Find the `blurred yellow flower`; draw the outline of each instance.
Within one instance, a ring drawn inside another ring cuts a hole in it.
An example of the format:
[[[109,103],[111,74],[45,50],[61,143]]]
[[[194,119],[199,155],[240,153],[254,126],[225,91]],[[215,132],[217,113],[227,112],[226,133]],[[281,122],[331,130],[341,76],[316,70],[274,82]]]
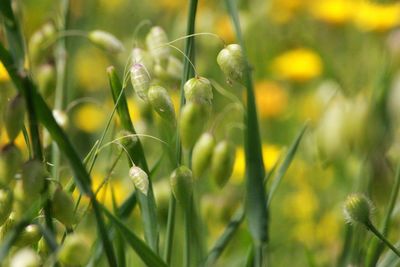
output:
[[[262,149],[264,164],[267,171],[272,169],[272,168],[276,163],[278,161],[282,151],[282,149],[276,145],[271,145],[263,144]],[[245,160],[244,149],[241,147],[236,149],[236,156],[233,173],[232,182],[239,184],[243,181],[245,174]]]
[[[322,62],[320,56],[313,51],[309,49],[303,48],[299,48],[285,52],[274,59],[271,66],[274,73],[281,78],[298,82],[305,82],[321,75],[323,68]]]
[[[219,16],[215,24],[216,32],[216,34],[220,36],[226,43],[233,43],[235,39],[235,35],[232,27],[232,23],[229,17],[230,16],[225,15],[223,16]]]
[[[324,244],[329,244],[333,243],[337,240],[336,236],[340,233],[340,224],[341,226],[343,220],[341,216],[336,212],[332,211],[328,211],[327,213],[323,215],[317,226],[316,232],[316,236],[319,242],[323,243]]]
[[[315,18],[328,23],[337,25],[344,24],[352,20],[355,9],[355,5],[354,0],[320,0],[313,2],[310,6],[310,12]]]
[[[268,9],[269,9],[268,16],[270,16],[272,20],[276,22],[277,23],[285,23],[289,21],[293,17],[305,6],[308,1],[309,0],[273,0],[270,5],[267,5]]]
[[[111,0],[113,1],[107,0],[100,0],[99,2],[101,9],[110,13],[111,13],[116,11],[122,7],[126,4],[125,2],[127,1],[123,0]]]
[[[109,64],[104,54],[98,48],[94,48],[89,50],[84,49],[80,49],[76,57],[74,70],[80,87],[81,87],[85,90],[92,91],[97,91],[107,86],[108,86],[106,76],[106,69]]]
[[[10,78],[7,71],[6,70],[3,64],[0,61],[0,82],[8,81]]]
[[[374,3],[367,1],[362,1],[358,6],[356,12],[354,12],[354,22],[361,30],[366,31],[386,31],[400,25],[400,3]]]
[[[98,191],[97,195],[97,199],[111,209],[112,205],[112,196],[111,185],[114,191],[114,196],[117,204],[120,205],[125,200],[129,193],[128,189],[129,187],[122,181],[118,179],[112,178],[108,182],[103,184],[106,175],[101,175],[98,173],[94,173],[92,176],[92,188],[94,192]]]
[[[76,127],[83,131],[88,133],[92,133],[97,131],[101,129],[104,125],[106,120],[106,111],[100,107],[94,104],[88,103],[90,104],[85,104],[77,108],[76,112],[74,114],[73,120]]]
[[[312,188],[308,185],[304,185],[291,195],[287,196],[283,203],[284,210],[286,215],[291,217],[300,221],[312,220],[319,207],[319,202],[317,197]]]
[[[22,151],[24,155],[27,154],[28,150],[23,133],[21,132],[14,141],[15,145]],[[0,137],[0,147],[1,147],[9,143],[9,139],[6,133],[5,134],[5,130],[2,129],[2,131]]]
[[[300,222],[296,224],[295,225],[292,229],[292,234],[294,239],[299,242],[305,245],[310,246],[314,245],[315,243],[315,228],[316,228],[314,223],[310,221],[303,221],[305,222]]]
[[[129,112],[131,120],[134,122],[139,121],[140,119],[140,111],[138,107],[138,105],[132,97],[131,97],[127,100]]]
[[[265,80],[256,83],[255,88],[256,102],[259,114],[261,118],[277,117],[283,113],[286,109],[288,102],[288,97],[287,93],[284,88],[283,88],[277,83],[270,81]]]

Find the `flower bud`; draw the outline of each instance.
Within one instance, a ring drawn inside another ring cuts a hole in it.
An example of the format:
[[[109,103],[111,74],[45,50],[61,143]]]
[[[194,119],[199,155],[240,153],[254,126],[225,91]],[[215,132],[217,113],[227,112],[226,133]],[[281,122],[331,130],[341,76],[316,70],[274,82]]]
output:
[[[227,76],[228,80],[241,81],[246,64],[243,54],[242,49],[239,44],[231,44],[221,50],[217,57],[217,62],[223,72]]]
[[[202,105],[192,102],[188,102],[182,109],[180,117],[179,125],[179,129],[181,140],[183,147],[188,148],[188,149],[192,147],[201,134],[203,130],[205,123],[205,119],[208,115],[208,111],[206,107]]]
[[[56,81],[56,72],[54,66],[50,64],[44,64],[39,67],[37,73],[36,78],[37,76],[37,81],[38,87],[40,91],[44,98],[46,98],[52,95],[55,89]]]
[[[142,100],[147,101],[147,93],[150,86],[150,78],[149,74],[143,64],[135,63],[131,68],[131,80],[133,88],[136,93]]]
[[[146,37],[146,41],[147,47],[154,60],[164,66],[167,64],[167,61],[170,54],[170,49],[166,44],[168,43],[168,39],[167,35],[164,30],[160,27],[158,26],[154,26],[156,27],[152,27]]]
[[[55,191],[52,198],[51,209],[52,207],[51,215],[67,227],[71,227],[74,222],[74,203],[71,195],[64,191],[61,186],[58,186]]]
[[[1,149],[0,154],[0,184],[4,186],[9,184],[10,182],[15,176],[22,163],[22,155],[19,149],[13,144],[8,144]]]
[[[147,196],[149,185],[149,181],[148,176],[141,168],[137,166],[134,166],[130,168],[129,172],[129,176],[133,182],[135,186],[136,190],[137,189],[145,195]]]
[[[4,120],[6,131],[10,140],[13,141],[18,135],[22,128],[24,124],[25,106],[25,102],[23,96],[20,94],[18,94],[9,102],[6,108],[4,115]]]
[[[193,173],[195,177],[199,177],[202,175],[209,165],[211,160],[213,151],[215,145],[215,141],[214,138],[211,133],[205,132],[207,133],[203,133],[194,146],[192,156],[192,167]]]
[[[135,64],[142,64],[150,74],[151,73],[153,72],[154,63],[153,60],[151,56],[146,50],[139,48],[134,48],[132,51],[132,65]]]
[[[173,171],[170,177],[170,182],[172,191],[177,201],[181,204],[183,208],[187,208],[190,203],[191,198],[193,191],[193,179],[191,170],[187,167],[185,166],[181,166],[179,167]]]
[[[344,214],[345,218],[348,223],[359,223],[365,225],[371,224],[370,223],[370,218],[372,211],[372,204],[371,202],[365,195],[357,193],[358,194],[353,194],[347,197],[346,201],[344,205]]]
[[[82,266],[86,265],[90,258],[91,254],[91,246],[89,240],[81,234],[74,233],[67,236],[61,248],[60,248],[58,256],[61,263],[70,266]]]
[[[219,142],[214,149],[212,158],[211,167],[211,180],[212,178],[221,189],[227,182],[232,174],[233,169],[235,160],[235,147],[228,141],[224,140]]]
[[[13,195],[11,190],[9,189],[0,189],[0,225],[3,225],[4,223],[8,218],[11,212],[13,203]]]
[[[93,44],[106,51],[110,53],[119,53],[123,51],[124,47],[122,43],[113,35],[107,32],[99,30],[95,30],[88,33],[88,38]]]
[[[32,159],[23,164],[22,169],[21,177],[24,194],[29,198],[34,198],[38,196],[42,191],[44,189],[45,179],[48,175],[43,163],[36,159]]]
[[[175,112],[173,104],[171,98],[166,89],[160,86],[151,86],[148,92],[148,98],[151,104],[154,109],[160,116],[161,117],[167,121],[170,122],[175,125]]]
[[[42,266],[40,257],[39,256],[35,251],[30,248],[23,248],[19,250],[13,255],[13,256],[10,261],[10,267],[38,267]]]
[[[211,84],[209,80],[203,77],[195,77],[190,79],[185,83],[184,88],[185,97],[188,102],[193,102],[201,104],[207,104],[211,105],[213,97],[213,94]]]

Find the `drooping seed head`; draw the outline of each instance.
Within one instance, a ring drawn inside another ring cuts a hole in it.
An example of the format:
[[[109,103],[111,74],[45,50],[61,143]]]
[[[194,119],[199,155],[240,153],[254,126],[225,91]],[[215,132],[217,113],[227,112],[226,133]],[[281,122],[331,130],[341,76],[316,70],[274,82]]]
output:
[[[184,88],[185,97],[188,102],[193,102],[201,104],[206,104],[211,105],[213,97],[213,94],[211,84],[209,80],[203,77],[195,77],[190,79],[185,83]]]
[[[60,262],[68,266],[82,266],[86,265],[90,258],[91,254],[91,245],[88,239],[84,236],[80,234],[74,233],[67,236],[64,242],[59,251],[58,256]]]
[[[36,77],[37,77],[37,83],[40,93],[44,96],[42,97],[46,98],[52,95],[55,89],[56,81],[56,72],[54,66],[51,64],[44,64],[40,66],[39,66]]]
[[[168,38],[166,33],[161,27],[157,26],[153,27],[152,27],[146,37],[146,42],[148,50],[152,56],[154,60],[164,66],[166,65],[168,58],[170,54],[170,47],[166,45],[168,42]]]
[[[58,186],[55,190],[53,196],[51,200],[52,201],[51,206],[52,211],[51,212],[52,216],[55,218],[67,227],[71,227],[74,222],[74,202],[71,195],[64,191],[61,186]]]
[[[137,166],[134,166],[130,168],[129,172],[129,176],[134,184],[136,189],[140,191],[142,193],[147,196],[149,187],[149,179],[147,174],[141,168]]]
[[[46,22],[42,27],[32,34],[31,39],[30,37],[29,42],[28,49],[29,47],[30,60],[35,64],[39,63],[39,62],[45,53],[46,51],[46,45],[50,43],[48,42],[54,41],[55,38],[57,33],[56,30],[54,23],[50,22]]]
[[[139,48],[134,48],[132,51],[132,64],[142,64],[150,74],[153,72],[154,64],[153,58],[151,56],[146,50]]]
[[[192,167],[193,173],[196,178],[201,176],[203,174],[210,164],[215,144],[215,142],[214,138],[212,134],[208,132],[202,134],[194,146],[192,156]]]
[[[169,122],[173,125],[175,125],[176,121],[175,112],[172,100],[166,89],[160,86],[154,85],[155,86],[151,86],[148,92],[148,98],[152,106],[157,113],[158,114],[165,120]]]
[[[17,137],[21,130],[24,124],[25,108],[25,102],[23,97],[21,94],[17,94],[12,100],[10,100],[6,108],[4,115],[4,122],[6,130],[7,133],[10,140],[12,141]]]
[[[246,65],[244,58],[242,49],[240,45],[236,44],[231,44],[221,50],[217,57],[217,62],[223,72],[227,76],[228,80],[241,81]]]
[[[22,169],[21,177],[23,189],[24,192],[27,197],[32,199],[36,197],[41,193],[43,189],[45,184],[45,180],[48,175],[43,163],[40,160],[32,159],[23,164]]]
[[[37,224],[31,224],[27,226],[26,226],[22,232],[20,234],[15,244],[15,246],[20,247],[30,246],[36,244],[40,239],[42,237],[41,232]]]
[[[212,178],[221,189],[227,182],[232,174],[235,160],[235,147],[231,143],[226,140],[218,142],[214,149],[211,164],[211,180]]]
[[[182,165],[173,171],[170,177],[170,182],[172,191],[176,199],[180,204],[183,208],[187,208],[190,202],[191,197],[193,192],[193,179],[191,170],[187,167]]]
[[[124,47],[122,43],[113,35],[111,33],[100,30],[95,30],[88,33],[88,39],[94,44],[100,48],[110,53],[119,53],[124,51]]]
[[[10,261],[10,267],[38,267],[42,266],[40,257],[33,249],[29,248],[26,247],[19,250],[14,254]]]
[[[131,80],[133,88],[137,95],[137,96],[141,98],[142,100],[147,101],[147,93],[150,86],[150,78],[149,74],[146,69],[145,66],[139,63],[135,63],[131,68],[130,72]]]
[[[203,105],[196,103],[192,102],[188,102],[182,109],[179,120],[179,131],[183,147],[188,149],[192,147],[195,143],[201,134],[203,130],[206,120],[208,116],[208,109]]]
[[[22,163],[22,155],[20,151],[17,146],[11,143],[3,147],[0,151],[0,184],[3,186],[7,186],[12,181],[16,174]]]
[[[348,223],[359,223],[365,225],[371,224],[370,223],[370,219],[373,207],[371,202],[365,195],[358,193],[357,193],[349,196],[348,196],[344,205],[344,214],[345,218]]]
[[[0,225],[3,225],[4,223],[8,218],[11,212],[13,204],[13,195],[11,190],[10,189],[2,188],[4,189],[0,189]]]

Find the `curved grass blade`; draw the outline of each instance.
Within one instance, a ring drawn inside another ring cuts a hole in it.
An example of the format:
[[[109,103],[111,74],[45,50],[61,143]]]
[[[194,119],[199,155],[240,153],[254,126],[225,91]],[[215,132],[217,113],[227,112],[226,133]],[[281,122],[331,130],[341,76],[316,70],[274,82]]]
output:
[[[127,243],[134,249],[137,254],[143,261],[147,266],[158,267],[166,267],[167,265],[158,255],[154,253],[150,247],[148,246],[128,228],[124,224],[122,221],[115,216],[103,206],[101,206],[105,214],[121,233]]]

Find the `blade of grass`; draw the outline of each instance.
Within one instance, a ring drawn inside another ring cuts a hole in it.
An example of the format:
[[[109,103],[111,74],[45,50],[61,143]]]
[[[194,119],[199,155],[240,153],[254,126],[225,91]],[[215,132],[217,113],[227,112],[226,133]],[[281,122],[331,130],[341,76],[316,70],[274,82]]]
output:
[[[122,234],[119,231],[116,235],[116,246],[118,265],[120,267],[125,267],[126,265],[126,257],[125,253],[124,242]],[[111,193],[113,209],[114,214],[115,213],[118,211],[118,207],[116,202],[115,195],[114,187],[111,184],[111,189],[110,187]]]
[[[387,236],[389,232],[390,226],[390,222],[395,205],[398,197],[400,186],[400,164],[398,164],[395,176],[395,183],[392,189],[390,198],[389,205],[385,214],[384,220],[381,227],[380,232],[381,232],[383,236]],[[378,242],[375,238],[372,242],[371,246],[371,250],[370,254],[368,258],[368,265],[366,266],[375,266],[384,248],[384,244],[382,242]]]
[[[301,140],[308,126],[309,125],[305,124],[300,131],[294,141],[290,147],[284,160],[282,164],[277,171],[276,176],[272,182],[270,189],[268,192],[268,199],[267,203],[269,206],[275,193],[282,179],[286,173],[296,153]]]
[[[143,261],[147,266],[158,267],[166,267],[167,265],[157,254],[138,237],[128,228],[124,224],[122,221],[115,216],[103,206],[102,207],[103,211],[105,214],[121,233],[125,239],[128,244],[134,249],[137,254]]]
[[[149,186],[147,196],[140,191],[136,191],[136,196],[140,206],[146,241],[155,252],[158,252],[158,242],[159,238],[157,218],[156,204],[151,180],[149,176]],[[136,133],[131,120],[130,117],[125,94],[123,91],[124,89],[114,67],[110,66],[107,70],[112,94],[115,103],[117,107],[117,111],[123,128],[133,134]],[[146,161],[143,149],[139,140],[139,138],[135,143],[127,148],[129,155],[135,163],[142,167],[145,172],[150,176],[150,172]],[[130,166],[132,166],[131,160],[129,162]],[[120,95],[119,101],[117,101]]]
[[[253,88],[252,76],[250,71],[251,69],[247,58],[246,49],[242,35],[237,8],[237,1],[233,0],[225,0],[229,14],[233,23],[238,41],[242,48],[245,61],[247,66],[244,73],[244,84],[246,88],[247,104],[247,115],[245,115],[244,122],[246,126],[244,138],[245,150],[246,172],[247,179],[246,180],[246,210],[249,227],[255,246],[255,258],[256,266],[261,266],[263,262],[257,262],[262,259],[263,250],[262,246],[268,242],[268,209],[266,201],[266,193],[263,184],[263,179],[265,172],[263,161],[263,157],[261,149],[261,141]]]

